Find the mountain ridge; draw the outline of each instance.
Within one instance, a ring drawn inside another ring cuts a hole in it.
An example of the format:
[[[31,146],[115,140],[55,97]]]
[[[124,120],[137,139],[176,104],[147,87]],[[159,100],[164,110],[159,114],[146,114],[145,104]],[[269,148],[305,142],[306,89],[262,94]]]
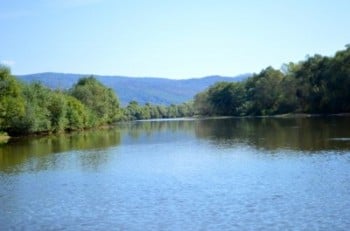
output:
[[[158,77],[134,77],[114,75],[92,75],[108,87],[113,89],[116,93],[123,107],[134,100],[141,104],[149,103],[154,104],[166,105],[183,103],[192,99],[194,95],[205,89],[211,85],[221,81],[232,82],[242,81],[251,76],[252,75],[248,73],[232,77],[216,75],[205,76],[200,78],[177,79],[173,79]],[[52,72],[44,72],[40,73],[23,75],[17,75],[17,78],[26,83],[36,82],[40,82],[44,85],[52,89],[60,89],[65,90],[71,88],[81,77],[92,76],[88,74],[76,74]]]

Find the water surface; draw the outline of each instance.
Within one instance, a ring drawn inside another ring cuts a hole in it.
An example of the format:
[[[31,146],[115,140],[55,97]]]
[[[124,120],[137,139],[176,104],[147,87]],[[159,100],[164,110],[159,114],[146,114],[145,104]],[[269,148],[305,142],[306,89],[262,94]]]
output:
[[[281,118],[249,119],[221,119],[162,121],[146,121],[122,124],[112,129],[45,137],[18,139],[0,147],[0,230],[350,230],[350,119],[345,117],[292,119]]]

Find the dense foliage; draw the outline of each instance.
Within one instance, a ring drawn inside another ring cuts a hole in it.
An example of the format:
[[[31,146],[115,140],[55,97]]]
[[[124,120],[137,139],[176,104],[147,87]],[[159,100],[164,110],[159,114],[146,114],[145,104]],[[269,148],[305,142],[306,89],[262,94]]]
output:
[[[39,83],[24,84],[11,75],[10,70],[5,67],[0,67],[0,132],[6,132],[11,135],[21,135],[35,133],[43,133],[60,132],[70,130],[77,130],[109,124],[118,121],[164,118],[186,117],[193,116],[192,104],[186,103],[178,105],[164,106],[147,104],[141,105],[135,101],[131,101],[125,108],[121,108],[117,97],[112,89],[106,87],[98,81],[92,76],[79,79],[77,83],[67,91],[53,90]]]
[[[123,120],[135,120],[154,119],[171,118],[188,117],[192,117],[194,114],[193,107],[192,103],[185,103],[178,105],[163,106],[159,105],[152,105],[148,103],[144,105],[140,105],[137,101],[131,101],[123,110],[123,116],[124,114]]]
[[[11,135],[20,135],[32,133],[42,133],[59,132],[67,130],[77,130],[111,123],[117,121],[120,117],[121,110],[119,106],[119,102],[114,92],[100,83],[94,77],[83,78],[67,92],[56,90],[52,90],[39,83],[34,83],[27,85],[21,83],[11,74],[9,69],[5,67],[0,67],[0,131],[4,131]]]
[[[279,70],[269,67],[254,75],[245,81],[232,83],[222,82],[216,84],[195,96],[194,105],[197,114],[205,116],[217,115],[230,116],[245,116],[250,115],[254,116],[279,114],[296,112],[309,113],[322,113],[320,114],[350,112],[350,45],[347,49],[337,52],[334,57],[325,57],[320,55],[316,55],[298,63],[290,63],[284,66]]]
[[[120,117],[119,101],[115,95],[114,91],[111,89],[106,87],[92,76],[87,78],[83,78],[78,81],[69,92],[71,95],[83,103],[90,111],[90,122],[93,125],[99,125],[113,122],[118,120]]]
[[[22,89],[19,82],[14,78],[12,77],[9,69],[5,67],[0,67],[0,130],[6,131],[11,129],[13,126],[15,124],[23,118],[25,114],[25,101],[22,93]]]

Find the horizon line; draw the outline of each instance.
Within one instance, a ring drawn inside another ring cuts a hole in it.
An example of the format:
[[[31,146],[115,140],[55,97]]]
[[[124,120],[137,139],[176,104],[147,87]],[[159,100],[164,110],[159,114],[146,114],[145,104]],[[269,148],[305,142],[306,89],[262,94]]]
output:
[[[248,76],[253,75],[253,73],[247,72],[240,74],[230,76],[228,75],[213,74],[201,76],[191,77],[183,77],[185,78],[173,77],[175,78],[170,77],[148,76],[144,76],[124,75],[116,75],[106,74],[108,75],[100,74],[96,74],[88,73],[90,74],[83,73],[85,74],[79,73],[65,72],[47,71],[43,71],[45,72],[40,72],[24,74],[13,74],[11,75],[18,76],[27,76],[31,75],[50,74],[56,74],[71,75],[86,76],[107,77],[116,77],[133,78],[138,79],[136,78],[143,79],[147,78],[158,79],[181,80],[196,79],[215,77],[234,78],[236,78],[244,76]]]

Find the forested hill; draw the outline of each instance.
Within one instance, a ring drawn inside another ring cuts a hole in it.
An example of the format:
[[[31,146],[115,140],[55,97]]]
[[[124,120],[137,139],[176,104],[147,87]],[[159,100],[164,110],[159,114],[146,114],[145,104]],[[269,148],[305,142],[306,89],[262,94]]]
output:
[[[119,76],[95,76],[97,80],[115,91],[119,98],[122,105],[127,105],[130,101],[134,100],[142,104],[146,103],[168,105],[182,103],[193,99],[194,95],[214,84],[221,81],[232,82],[240,81],[248,78],[251,74],[244,74],[233,77],[211,76],[200,78],[196,78],[181,80],[175,80],[163,78],[155,78],[149,77],[139,78]],[[71,87],[82,77],[86,76],[86,75],[79,74],[47,73],[40,73],[36,74],[17,76],[20,80],[28,83],[33,82],[40,82],[46,86],[53,89],[67,89]]]

